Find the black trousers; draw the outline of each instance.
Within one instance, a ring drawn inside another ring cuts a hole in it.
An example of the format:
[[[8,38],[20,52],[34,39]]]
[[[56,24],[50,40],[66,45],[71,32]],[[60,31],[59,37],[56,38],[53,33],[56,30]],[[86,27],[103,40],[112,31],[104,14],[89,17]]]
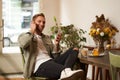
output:
[[[54,58],[56,59],[52,59],[48,61],[47,61],[40,65],[38,69],[34,74],[35,77],[40,77],[43,76],[41,77],[54,78],[58,78],[56,79],[60,78],[61,72],[63,70],[66,68],[72,68],[73,67],[75,63],[78,58],[78,51],[73,50],[73,48],[71,48],[64,53],[58,57]]]

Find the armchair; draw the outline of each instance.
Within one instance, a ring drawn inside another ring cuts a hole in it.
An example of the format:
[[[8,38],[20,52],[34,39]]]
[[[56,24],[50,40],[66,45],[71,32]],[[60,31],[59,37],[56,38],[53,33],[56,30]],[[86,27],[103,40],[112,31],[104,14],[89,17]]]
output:
[[[119,59],[120,61],[120,55],[116,55],[111,52],[109,52],[110,66],[111,73],[112,77],[112,80],[120,80],[120,64]]]

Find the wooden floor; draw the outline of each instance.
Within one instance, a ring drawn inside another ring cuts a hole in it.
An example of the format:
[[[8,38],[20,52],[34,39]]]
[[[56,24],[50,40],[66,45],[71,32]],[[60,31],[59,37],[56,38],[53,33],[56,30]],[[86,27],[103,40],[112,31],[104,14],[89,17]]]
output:
[[[10,78],[0,77],[0,80],[26,80],[23,78]]]
[[[0,73],[0,80],[26,80],[23,78],[23,74],[14,74],[2,75]],[[88,79],[86,80],[92,80],[90,79],[86,78]]]
[[[23,78],[12,78],[0,77],[0,80],[26,80]],[[86,80],[90,80],[92,79],[88,79]]]
[[[26,80],[22,78],[1,78],[0,76],[0,80]],[[86,79],[89,80],[91,79]]]
[[[9,74],[5,75],[0,75],[0,80],[26,80],[23,78],[23,74]]]

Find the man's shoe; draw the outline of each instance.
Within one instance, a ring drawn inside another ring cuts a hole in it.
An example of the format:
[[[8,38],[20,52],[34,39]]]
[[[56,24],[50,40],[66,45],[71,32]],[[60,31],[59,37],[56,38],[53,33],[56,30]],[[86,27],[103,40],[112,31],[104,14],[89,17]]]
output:
[[[75,70],[73,71],[69,68],[64,69],[61,73],[61,76],[59,80],[79,80],[80,78],[80,74],[82,70]]]

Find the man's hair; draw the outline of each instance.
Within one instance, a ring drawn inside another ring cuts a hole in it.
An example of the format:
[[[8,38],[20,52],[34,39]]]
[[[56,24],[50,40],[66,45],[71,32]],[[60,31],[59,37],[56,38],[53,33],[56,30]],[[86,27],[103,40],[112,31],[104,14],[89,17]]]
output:
[[[33,21],[39,16],[41,16],[45,18],[45,17],[44,13],[37,13],[39,14],[35,14],[32,19]]]

